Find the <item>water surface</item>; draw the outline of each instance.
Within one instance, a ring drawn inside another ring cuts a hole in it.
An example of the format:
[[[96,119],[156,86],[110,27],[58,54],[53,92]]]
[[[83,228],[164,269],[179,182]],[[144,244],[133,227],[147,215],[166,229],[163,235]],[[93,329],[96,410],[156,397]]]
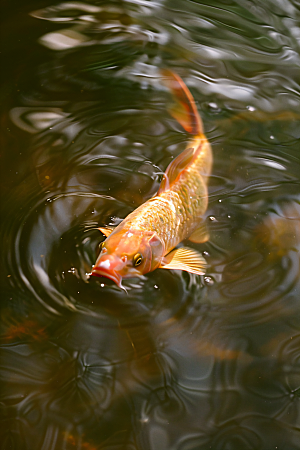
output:
[[[5,1],[3,9],[4,66],[1,96],[2,109],[1,192],[2,239],[1,266],[1,361],[2,449],[54,450],[58,449],[195,450],[299,450],[300,434],[300,150],[300,10],[298,0],[177,1],[56,2],[37,0],[17,6]],[[204,255],[209,265],[205,277],[160,269],[140,279],[125,280],[128,296],[108,280],[87,278],[103,238],[96,227],[118,224],[126,215],[157,192],[166,165],[185,148],[188,136],[168,113],[170,94],[161,82],[160,69],[170,68],[183,78],[193,94],[213,150],[214,164],[209,186],[210,202],[205,218],[211,239],[203,245],[184,242]]]

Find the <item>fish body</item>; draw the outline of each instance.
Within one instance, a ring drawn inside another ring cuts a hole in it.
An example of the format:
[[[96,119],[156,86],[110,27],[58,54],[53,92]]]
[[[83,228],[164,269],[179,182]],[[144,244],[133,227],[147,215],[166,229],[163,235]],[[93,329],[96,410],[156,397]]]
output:
[[[204,274],[206,264],[204,258],[196,251],[186,248],[173,249],[184,239],[189,238],[195,242],[204,242],[209,238],[201,218],[207,209],[208,199],[207,184],[212,165],[212,153],[210,145],[204,134],[201,120],[192,97],[187,87],[179,76],[169,71],[165,72],[167,82],[179,106],[171,111],[172,115],[178,120],[185,129],[193,135],[193,139],[184,151],[171,162],[165,173],[158,193],[131,213],[113,231],[110,227],[100,229],[107,237],[103,244],[101,252],[92,271],[93,276],[105,276],[113,280],[122,288],[122,279],[141,275],[159,268],[178,269],[198,274]]]

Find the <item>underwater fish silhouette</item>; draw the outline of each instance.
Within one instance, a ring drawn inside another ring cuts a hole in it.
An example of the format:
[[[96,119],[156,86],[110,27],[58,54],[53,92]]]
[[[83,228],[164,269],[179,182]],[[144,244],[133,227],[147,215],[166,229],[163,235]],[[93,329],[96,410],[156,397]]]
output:
[[[165,70],[163,76],[174,97],[176,103],[170,112],[193,138],[185,150],[172,161],[167,168],[159,189],[156,195],[144,203],[131,213],[115,228],[105,227],[98,228],[107,238],[101,244],[101,251],[92,269],[91,276],[104,276],[114,281],[122,289],[122,279],[140,276],[158,268],[183,270],[192,273],[201,275],[205,274],[206,262],[202,255],[196,251],[187,247],[175,248],[181,241],[188,238],[193,242],[206,242],[209,237],[202,217],[207,208],[208,200],[207,184],[212,164],[212,153],[210,145],[203,132],[203,125],[192,96],[184,82],[176,73]]]

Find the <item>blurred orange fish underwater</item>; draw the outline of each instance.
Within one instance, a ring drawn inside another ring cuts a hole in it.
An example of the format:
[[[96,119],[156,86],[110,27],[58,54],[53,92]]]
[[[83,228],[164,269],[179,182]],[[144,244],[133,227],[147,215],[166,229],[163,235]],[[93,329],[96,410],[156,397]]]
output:
[[[207,184],[212,165],[212,153],[210,145],[203,132],[203,125],[192,96],[186,85],[180,77],[172,72],[166,70],[162,73],[164,80],[170,89],[176,102],[175,106],[170,111],[172,115],[193,138],[185,150],[172,161],[167,168],[157,194],[128,215],[116,228],[106,227],[98,229],[108,238],[101,245],[101,251],[92,270],[91,275],[100,277],[104,276],[114,281],[119,287],[124,289],[121,279],[141,276],[158,268],[181,270],[196,274],[204,275],[207,263],[199,252],[186,247],[174,248],[185,239],[199,243],[207,241],[209,237],[202,217],[207,208],[208,200]]]

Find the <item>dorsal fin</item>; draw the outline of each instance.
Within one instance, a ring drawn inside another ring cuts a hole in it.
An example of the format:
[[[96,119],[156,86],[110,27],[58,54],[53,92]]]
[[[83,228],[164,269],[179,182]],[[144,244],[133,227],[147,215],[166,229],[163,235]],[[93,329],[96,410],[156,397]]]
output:
[[[165,173],[163,178],[159,189],[157,195],[161,194],[161,193],[170,188],[171,184],[175,181],[181,172],[186,168],[188,164],[192,162],[195,153],[193,148],[187,148],[174,159],[168,166]]]
[[[163,70],[162,73],[166,80],[166,84],[172,92],[176,103],[175,107],[171,108],[170,111],[171,115],[179,122],[186,131],[193,135],[199,136],[199,135],[203,134],[203,124],[196,107],[195,102],[189,90],[181,78],[176,74],[169,70]]]

